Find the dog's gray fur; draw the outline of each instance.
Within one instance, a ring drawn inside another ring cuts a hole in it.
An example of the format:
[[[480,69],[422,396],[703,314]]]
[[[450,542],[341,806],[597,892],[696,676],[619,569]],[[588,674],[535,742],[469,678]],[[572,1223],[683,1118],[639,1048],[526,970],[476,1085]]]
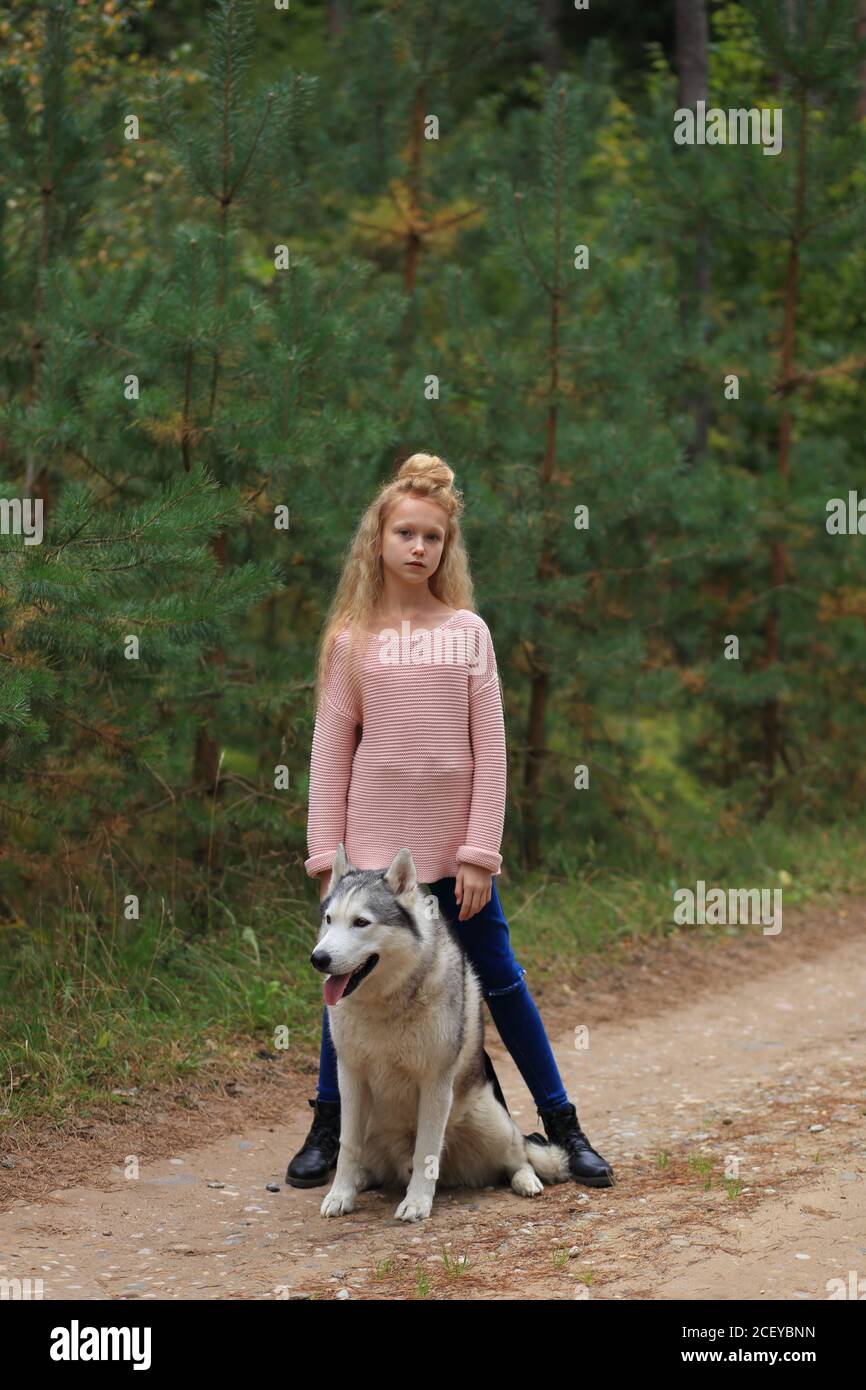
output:
[[[395,1216],[410,1221],[429,1217],[436,1185],[478,1187],[508,1180],[519,1195],[534,1196],[543,1190],[542,1181],[559,1182],[569,1178],[567,1153],[559,1146],[528,1142],[496,1094],[486,1071],[481,986],[452,925],[443,919],[435,896],[419,884],[411,851],[402,848],[386,870],[360,870],[351,864],[341,843],[334,857],[328,891],[321,904],[320,934],[310,961],[326,975],[352,974],[377,954],[379,962],[329,1010],[330,1029],[337,1055],[341,1113],[340,1147],[333,1186],[321,1205],[322,1216],[337,1216],[353,1211],[357,1193],[372,1186],[408,1185]]]

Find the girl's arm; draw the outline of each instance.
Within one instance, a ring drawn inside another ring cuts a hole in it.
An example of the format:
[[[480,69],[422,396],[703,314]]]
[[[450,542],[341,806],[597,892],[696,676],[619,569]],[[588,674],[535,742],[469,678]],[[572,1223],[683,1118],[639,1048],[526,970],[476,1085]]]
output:
[[[471,805],[465,843],[458,848],[456,855],[457,862],[477,865],[495,874],[500,871],[502,862],[500,850],[504,824],[507,764],[503,707],[498,673],[490,631],[483,625],[486,650],[486,664],[482,674],[470,677],[469,725],[474,761],[474,772]]]
[[[352,690],[342,673],[342,652],[338,643],[332,656],[317,713],[311,751],[307,835],[309,855],[304,865],[307,876],[314,877],[331,868],[336,847],[345,839],[348,792],[359,724],[358,712],[352,706]]]

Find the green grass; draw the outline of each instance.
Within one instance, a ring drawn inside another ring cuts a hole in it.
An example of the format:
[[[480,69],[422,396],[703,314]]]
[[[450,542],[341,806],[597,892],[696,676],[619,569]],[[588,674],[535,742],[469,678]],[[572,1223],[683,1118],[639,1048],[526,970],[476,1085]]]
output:
[[[450,1254],[447,1250],[443,1249],[442,1253],[442,1257],[444,1269],[449,1278],[453,1279],[458,1279],[469,1271],[469,1262],[468,1257],[465,1253],[456,1257]]]
[[[317,915],[315,885],[305,880],[303,897],[287,895],[286,882],[259,880],[251,907],[227,906],[225,889],[208,903],[209,933],[163,911],[159,917],[99,927],[81,907],[61,913],[50,928],[21,922],[1,929],[0,954],[0,1123],[48,1116],[56,1121],[130,1103],[111,1091],[164,1085],[186,1076],[204,1076],[265,1047],[312,1059],[318,1049],[322,984],[309,965]],[[768,821],[749,826],[733,816],[690,811],[678,828],[667,821],[665,851],[652,836],[627,865],[586,853],[571,867],[562,846],[552,849],[557,875],[537,874],[499,886],[517,957],[536,979],[579,970],[581,958],[613,942],[672,933],[672,889],[704,879],[708,885],[774,887],[784,883],[784,906],[803,905],[824,895],[866,891],[866,863],[862,855],[864,822],[786,830]]]
[[[787,830],[767,821],[753,826],[734,817],[701,819],[696,814],[668,836],[673,845],[664,855],[651,846],[626,865],[601,860],[570,872],[560,852],[556,880],[537,875],[502,889],[501,895],[516,955],[536,975],[553,976],[564,967],[579,967],[579,957],[613,943],[669,934],[680,929],[716,934],[725,927],[676,928],[673,919],[675,889],[694,887],[699,878],[709,886],[783,889],[783,909],[804,905],[829,895],[866,892],[866,862],[862,854],[865,821],[822,827],[802,826]]]

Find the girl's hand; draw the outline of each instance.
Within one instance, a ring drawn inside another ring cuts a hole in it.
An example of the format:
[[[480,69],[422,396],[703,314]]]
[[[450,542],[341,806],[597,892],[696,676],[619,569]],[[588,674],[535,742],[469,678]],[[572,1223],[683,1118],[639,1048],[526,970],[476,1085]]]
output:
[[[455,899],[461,907],[458,920],[463,921],[473,916],[484,907],[491,897],[492,872],[472,864],[460,863],[455,883]]]

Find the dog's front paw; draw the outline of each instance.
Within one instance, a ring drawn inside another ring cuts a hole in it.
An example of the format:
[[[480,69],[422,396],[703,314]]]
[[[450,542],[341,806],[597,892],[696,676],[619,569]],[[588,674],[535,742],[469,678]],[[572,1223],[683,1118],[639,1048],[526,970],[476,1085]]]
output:
[[[415,1221],[425,1219],[431,1214],[433,1195],[411,1196],[407,1194],[396,1210],[394,1218],[406,1221]]]
[[[334,1187],[323,1200],[320,1209],[320,1214],[324,1217],[332,1217],[347,1214],[354,1211],[356,1192],[352,1190],[345,1190],[341,1191]]]
[[[511,1185],[514,1191],[523,1197],[531,1197],[541,1194],[544,1189],[543,1184],[532,1167],[527,1165],[517,1170],[511,1180]]]

